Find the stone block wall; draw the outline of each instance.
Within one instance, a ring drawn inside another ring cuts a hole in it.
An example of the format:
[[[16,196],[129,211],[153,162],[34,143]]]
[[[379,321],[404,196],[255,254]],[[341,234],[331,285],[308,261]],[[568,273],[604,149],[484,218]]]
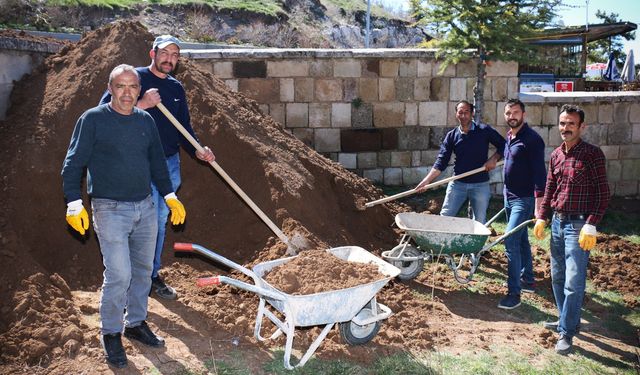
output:
[[[441,139],[447,131],[456,125],[454,104],[463,99],[473,101],[473,88],[475,84],[476,60],[448,67],[440,73],[440,62],[435,59],[433,50],[415,49],[323,50],[303,49],[261,49],[255,50],[183,50],[182,54],[225,81],[230,88],[244,94],[260,103],[263,112],[270,115],[306,144],[350,170],[375,182],[390,185],[415,185],[426,175],[435,160]],[[516,63],[497,62],[488,67],[485,91],[485,121],[493,125],[497,117],[502,115],[502,108],[497,104],[518,95],[518,67]]]

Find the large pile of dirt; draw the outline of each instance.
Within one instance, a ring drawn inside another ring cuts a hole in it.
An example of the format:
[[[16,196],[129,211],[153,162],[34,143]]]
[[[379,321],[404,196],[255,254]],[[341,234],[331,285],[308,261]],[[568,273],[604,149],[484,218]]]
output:
[[[98,246],[93,234],[83,240],[67,227],[64,218],[65,207],[61,187],[60,169],[75,122],[82,112],[97,104],[106,87],[107,77],[112,68],[122,62],[142,67],[150,62],[148,52],[154,37],[138,23],[124,22],[110,25],[89,34],[75,45],[68,45],[57,54],[47,59],[43,66],[16,86],[7,120],[1,124],[4,207],[0,221],[3,260],[0,273],[3,345],[11,345],[11,350],[1,350],[4,358],[33,359],[69,344],[62,333],[67,324],[60,324],[45,336],[55,336],[57,340],[44,340],[35,353],[18,339],[47,320],[58,319],[54,309],[73,315],[57,295],[49,297],[29,292],[48,290],[65,282],[72,289],[95,290],[101,283],[102,266]],[[357,211],[355,202],[359,199],[375,199],[381,192],[368,182],[318,154],[286,132],[269,117],[264,116],[255,102],[230,91],[222,81],[187,61],[182,61],[177,77],[185,86],[191,110],[192,123],[202,142],[213,149],[221,166],[270,218],[289,236],[299,232],[309,238],[309,246],[320,247],[343,245],[358,245],[374,251],[394,239],[394,233],[388,228],[394,214],[382,205],[366,211]],[[179,231],[169,231],[167,248],[175,241],[200,243],[239,263],[283,256],[286,247],[269,240],[273,235],[268,228],[207,165],[191,160],[183,153],[183,188],[177,193],[187,208],[187,224]],[[163,259],[167,265],[176,259],[168,248]],[[207,266],[199,260],[179,259],[183,263],[191,262],[200,267]],[[26,312],[35,318],[15,324]],[[37,308],[45,301],[54,300],[47,310]],[[31,276],[38,273],[42,275],[33,280]]]

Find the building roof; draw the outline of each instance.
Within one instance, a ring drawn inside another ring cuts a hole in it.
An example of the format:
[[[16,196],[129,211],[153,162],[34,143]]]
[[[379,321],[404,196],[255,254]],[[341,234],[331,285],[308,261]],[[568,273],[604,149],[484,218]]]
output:
[[[637,29],[637,24],[630,22],[619,22],[617,23],[599,24],[576,26],[572,26],[563,28],[547,29],[543,31],[540,35],[533,37],[527,39],[533,44],[547,44],[578,45],[583,43],[586,36],[586,43],[606,38],[627,33]]]

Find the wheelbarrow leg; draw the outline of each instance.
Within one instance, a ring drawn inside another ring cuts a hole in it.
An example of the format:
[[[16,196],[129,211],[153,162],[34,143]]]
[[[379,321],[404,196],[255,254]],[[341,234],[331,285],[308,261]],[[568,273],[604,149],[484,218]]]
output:
[[[258,310],[254,331],[254,335],[258,341],[264,341],[276,338],[280,336],[285,328],[285,325],[270,311],[266,307],[266,303],[264,298],[260,298]],[[265,339],[260,333],[263,319],[265,315],[271,321],[279,328],[269,337]]]
[[[284,367],[290,370],[294,368],[303,366],[311,357],[315,352],[321,343],[335,325],[335,323],[328,323],[323,329],[319,336],[315,339],[301,359],[299,363],[292,367],[290,363],[290,358],[293,344],[294,332],[294,328],[291,324],[291,332],[287,334],[287,338],[285,350],[284,361]]]

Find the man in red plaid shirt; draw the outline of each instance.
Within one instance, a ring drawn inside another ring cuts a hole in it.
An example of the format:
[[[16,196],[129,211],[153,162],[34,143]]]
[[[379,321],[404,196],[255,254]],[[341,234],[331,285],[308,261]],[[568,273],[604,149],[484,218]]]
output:
[[[606,161],[603,153],[598,147],[583,141],[580,136],[585,129],[584,112],[580,107],[573,105],[564,105],[559,116],[559,131],[564,142],[552,152],[550,160],[544,197],[540,209],[536,214],[537,220],[534,229],[534,234],[539,240],[545,237],[544,228],[553,209],[553,214],[551,222],[551,265],[552,287],[559,314],[558,322],[545,322],[545,327],[556,330],[560,333],[555,349],[560,354],[568,354],[572,349],[572,337],[579,332],[581,310],[585,289],[589,251],[595,246],[597,234],[596,226],[602,218],[610,198],[605,165]]]

